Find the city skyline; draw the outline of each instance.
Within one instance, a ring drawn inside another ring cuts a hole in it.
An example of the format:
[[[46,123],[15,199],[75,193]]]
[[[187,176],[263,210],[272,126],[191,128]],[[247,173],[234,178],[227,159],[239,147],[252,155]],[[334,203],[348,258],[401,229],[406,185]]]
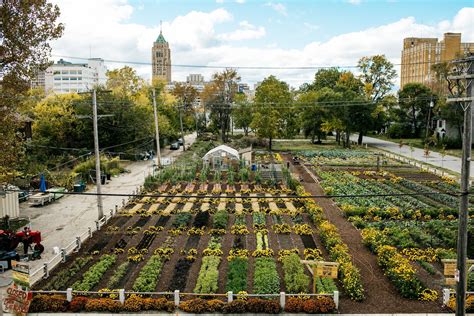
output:
[[[444,1],[429,2],[431,10],[421,9],[429,3],[425,1],[322,1],[317,3],[301,1],[293,2],[229,1],[180,2],[160,1],[118,1],[114,0],[98,3],[86,1],[79,3],[58,1],[62,14],[61,19],[66,25],[64,37],[53,43],[53,57],[56,61],[60,56],[87,57],[100,57],[106,60],[131,61],[145,64],[130,64],[148,81],[151,77],[151,66],[150,49],[160,30],[159,21],[163,19],[163,33],[171,48],[173,64],[181,65],[228,66],[338,66],[355,65],[360,57],[377,54],[385,54],[392,63],[399,64],[404,37],[441,37],[444,32],[461,32],[465,42],[474,41],[474,9],[470,1],[451,1],[448,6]],[[273,74],[297,88],[301,83],[311,81],[316,70],[262,70],[247,69],[239,71],[243,82],[253,84],[267,76]],[[184,81],[189,73],[201,73],[207,78],[220,69],[173,67],[173,80]],[[320,16],[323,12],[338,14],[339,24]],[[126,63],[106,63],[110,69],[121,67]],[[84,11],[92,12],[86,16],[80,16]],[[107,18],[102,18],[107,10]]]

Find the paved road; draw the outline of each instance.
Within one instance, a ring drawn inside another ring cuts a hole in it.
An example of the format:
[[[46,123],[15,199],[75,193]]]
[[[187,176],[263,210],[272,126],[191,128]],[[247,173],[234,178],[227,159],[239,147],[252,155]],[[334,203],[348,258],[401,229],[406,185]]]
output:
[[[87,230],[89,226],[94,227],[98,216],[97,209],[97,199],[95,196],[73,195],[67,195],[52,204],[41,207],[30,207],[26,203],[22,203],[20,207],[20,212],[21,216],[30,217],[32,230],[37,230],[41,231],[43,240],[42,243],[45,247],[45,251],[42,256],[43,259],[30,263],[34,270],[53,257],[53,247],[63,248],[76,238],[75,237]],[[129,194],[143,184],[145,177],[152,172],[152,160],[147,161],[140,161],[129,164],[126,168],[129,172],[114,178],[105,185],[102,186],[102,193],[122,193]],[[123,197],[109,196],[105,196],[103,200],[104,213],[109,211],[117,205],[121,206]],[[162,157],[175,157],[183,152],[180,150],[176,150],[162,149]],[[186,147],[194,142],[196,138],[196,133],[185,136]],[[88,192],[95,192],[95,186],[91,186]]]
[[[410,147],[405,145],[400,148],[398,143],[382,140],[375,138],[364,136],[363,141],[364,144],[397,154],[436,166],[444,168],[459,174],[461,173],[461,159],[453,156],[447,155],[443,158],[441,154],[437,152],[430,152],[428,157],[425,157],[423,149],[414,148],[412,153]],[[350,140],[357,141],[357,135],[352,135]],[[471,168],[471,172],[470,176],[474,178],[474,168]]]

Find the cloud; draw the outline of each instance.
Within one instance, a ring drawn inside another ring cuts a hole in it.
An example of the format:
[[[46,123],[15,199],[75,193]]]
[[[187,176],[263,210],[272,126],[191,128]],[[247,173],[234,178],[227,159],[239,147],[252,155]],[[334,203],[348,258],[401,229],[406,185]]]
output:
[[[357,5],[361,4],[362,0],[346,0],[346,2],[353,5]]]
[[[261,26],[257,27],[244,20],[239,23],[239,25],[241,28],[229,33],[226,33],[218,35],[217,38],[226,41],[239,41],[244,40],[257,39],[263,37],[266,33],[265,28]]]
[[[224,0],[216,0],[216,3],[220,4],[224,3]]]
[[[277,12],[285,16],[287,16],[287,11],[285,6],[281,3],[278,3],[268,2],[264,5],[271,8]]]
[[[200,11],[192,11],[163,22],[163,33],[171,48],[173,69],[172,74],[173,80],[184,80],[189,73],[202,73],[208,80],[212,73],[221,69],[179,67],[178,65],[282,67],[356,65],[359,58],[377,54],[385,54],[392,63],[399,64],[403,38],[412,36],[417,37],[436,37],[441,39],[444,32],[462,32],[462,42],[474,42],[474,35],[472,31],[474,27],[474,8],[462,8],[453,18],[430,25],[418,23],[414,17],[407,17],[379,26],[338,35],[324,41],[308,41],[303,47],[289,49],[279,48],[281,43],[275,42],[263,44],[258,47],[258,41],[252,41],[252,48],[244,41],[263,38],[267,30],[246,20],[235,23],[231,13],[222,8],[206,12]],[[159,20],[156,25],[148,26],[130,22],[130,18],[134,11],[134,7],[124,0],[85,1],[63,0],[54,0],[61,8],[61,19],[66,25],[64,37],[52,43],[54,55],[89,57],[89,50],[92,57],[99,57],[110,60],[132,61],[146,63],[151,63],[151,47],[159,33]],[[296,87],[313,79],[316,69],[303,70],[273,69],[269,70],[247,69],[239,69],[243,82],[254,83],[272,74]],[[141,75],[148,80],[151,76],[151,65],[130,64]],[[122,67],[126,63],[107,63],[107,68]],[[218,32],[222,24],[231,31]]]
[[[246,0],[237,0],[234,2],[241,4],[245,3]]]

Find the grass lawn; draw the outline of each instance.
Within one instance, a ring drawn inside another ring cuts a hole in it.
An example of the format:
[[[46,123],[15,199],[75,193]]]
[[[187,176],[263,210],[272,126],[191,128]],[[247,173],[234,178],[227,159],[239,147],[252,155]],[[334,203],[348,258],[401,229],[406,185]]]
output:
[[[418,138],[404,138],[403,141],[404,146],[410,146],[421,149],[424,149],[424,144],[422,139]],[[371,137],[379,139],[393,142],[399,144],[401,140],[402,139],[394,139],[390,138],[385,135],[368,135],[368,137]],[[462,150],[460,149],[446,149],[445,151],[446,155],[449,155],[461,158],[462,156]],[[439,152],[443,149],[436,147],[430,147],[430,151]]]

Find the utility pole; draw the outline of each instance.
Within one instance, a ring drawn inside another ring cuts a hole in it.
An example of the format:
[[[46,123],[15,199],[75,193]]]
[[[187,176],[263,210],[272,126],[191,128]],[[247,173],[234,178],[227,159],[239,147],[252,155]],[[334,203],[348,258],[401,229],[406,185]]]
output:
[[[458,102],[464,111],[464,125],[462,161],[461,178],[461,193],[458,226],[457,251],[457,270],[455,276],[457,282],[456,289],[456,316],[465,316],[465,310],[467,283],[467,271],[466,267],[467,253],[467,239],[468,235],[467,231],[468,221],[469,191],[470,166],[471,156],[472,132],[472,111],[474,90],[474,86],[472,81],[474,77],[474,55],[463,59],[457,60],[452,63],[456,65],[455,73],[447,78],[450,86],[454,81],[457,87],[455,93],[450,89],[453,97],[448,99],[448,102]],[[466,91],[466,97],[462,97],[463,91]],[[465,87],[460,81],[466,81]],[[463,69],[467,65],[467,72]]]
[[[159,137],[160,139],[159,132],[158,118],[156,102],[155,88],[154,87],[152,91],[153,105],[154,114],[155,128],[156,143],[157,157],[157,168],[160,168],[161,164],[161,159],[160,142]]]
[[[96,181],[97,195],[98,217],[99,220],[104,216],[103,211],[103,207],[101,191],[101,180],[100,157],[99,151],[98,128],[97,104],[96,93],[96,89],[93,89],[92,97],[93,105],[93,124],[94,146],[95,155],[96,173]]]
[[[183,127],[182,115],[182,111],[184,106],[184,103],[182,103],[181,107],[180,105],[180,110],[179,114],[180,120],[181,136],[183,143],[183,151],[185,151],[185,143]]]

